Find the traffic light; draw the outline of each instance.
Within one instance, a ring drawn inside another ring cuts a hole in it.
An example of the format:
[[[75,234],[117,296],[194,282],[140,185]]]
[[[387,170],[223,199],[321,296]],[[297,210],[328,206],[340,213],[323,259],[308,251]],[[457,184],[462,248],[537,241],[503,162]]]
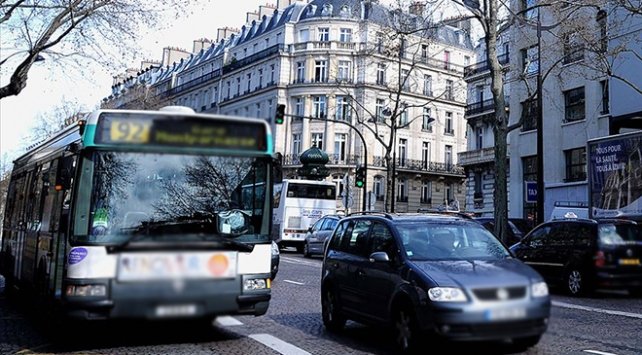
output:
[[[283,104],[278,104],[276,109],[275,120],[275,124],[282,124],[284,123],[285,111],[286,106]]]
[[[365,186],[366,168],[364,167],[360,167],[356,169],[355,174],[355,186],[359,188],[363,188]]]

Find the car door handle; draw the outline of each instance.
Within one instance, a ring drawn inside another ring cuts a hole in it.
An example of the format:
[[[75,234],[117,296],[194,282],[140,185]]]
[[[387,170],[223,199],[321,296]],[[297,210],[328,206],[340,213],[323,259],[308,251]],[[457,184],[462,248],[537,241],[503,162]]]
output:
[[[339,264],[337,263],[331,263],[330,262],[329,267],[333,269],[337,269],[339,266]]]
[[[362,269],[358,269],[360,270],[357,270],[357,275],[361,277],[365,276],[366,274]]]

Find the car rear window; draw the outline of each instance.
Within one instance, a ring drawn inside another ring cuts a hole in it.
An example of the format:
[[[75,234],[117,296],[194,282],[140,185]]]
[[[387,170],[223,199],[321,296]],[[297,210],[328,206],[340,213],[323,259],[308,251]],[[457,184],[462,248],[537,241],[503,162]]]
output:
[[[633,242],[642,242],[642,226],[635,224],[617,224],[599,224],[599,238],[601,243],[606,245],[619,244],[623,244]]]

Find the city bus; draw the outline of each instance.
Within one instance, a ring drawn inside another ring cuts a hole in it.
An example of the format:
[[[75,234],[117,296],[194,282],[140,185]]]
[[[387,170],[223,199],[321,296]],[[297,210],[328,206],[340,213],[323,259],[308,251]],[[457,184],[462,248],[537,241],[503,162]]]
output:
[[[336,187],[333,182],[309,180],[285,179],[274,185],[274,193],[273,234],[279,247],[296,247],[298,252],[303,252],[305,237],[308,230],[318,219],[327,214],[336,214],[337,210],[336,199]]]
[[[176,318],[210,320],[219,315],[245,314],[258,316],[266,313],[270,299],[272,188],[242,193],[242,185],[272,185],[280,167],[273,154],[273,141],[269,125],[264,120],[199,114],[186,107],[167,107],[156,111],[116,110],[97,110],[43,142],[15,160],[9,184],[0,255],[0,269],[11,291],[41,299],[70,319],[161,319]]]

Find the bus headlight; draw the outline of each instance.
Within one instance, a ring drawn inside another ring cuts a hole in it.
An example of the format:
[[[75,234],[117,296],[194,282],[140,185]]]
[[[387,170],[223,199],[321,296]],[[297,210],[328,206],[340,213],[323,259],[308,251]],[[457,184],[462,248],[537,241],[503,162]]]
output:
[[[106,285],[67,285],[66,290],[66,296],[78,296],[82,297],[87,296],[93,297],[100,296],[107,296],[107,290]]]
[[[244,291],[261,290],[269,288],[269,283],[265,280],[267,279],[245,279],[243,287]]]

